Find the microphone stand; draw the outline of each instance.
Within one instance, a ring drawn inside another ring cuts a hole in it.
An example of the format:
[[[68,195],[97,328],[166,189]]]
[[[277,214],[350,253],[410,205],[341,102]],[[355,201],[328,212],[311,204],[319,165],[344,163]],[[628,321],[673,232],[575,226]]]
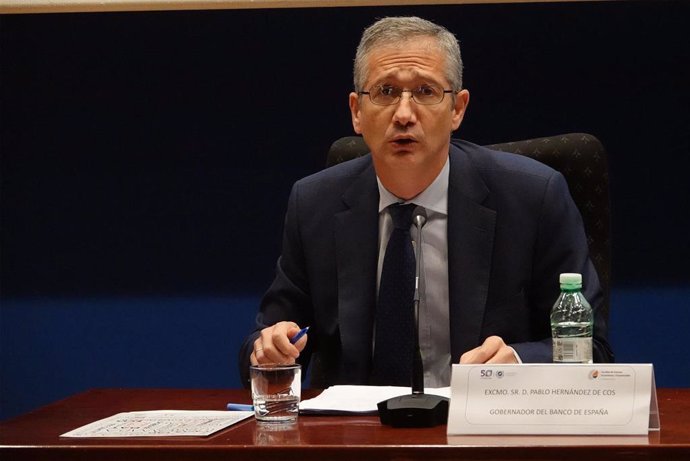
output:
[[[412,394],[424,394],[424,378],[423,363],[419,341],[419,320],[420,298],[420,283],[422,272],[421,260],[422,250],[422,228],[426,222],[426,214],[424,208],[418,207],[414,210],[414,222],[417,229],[416,242],[414,247],[416,260],[415,283],[415,287],[413,299],[414,325],[415,330],[414,339],[413,361],[412,374]]]
[[[449,401],[446,397],[424,394],[424,380],[423,363],[419,341],[419,321],[420,287],[422,246],[422,228],[426,222],[426,212],[424,208],[417,206],[413,213],[413,220],[417,229],[417,236],[415,248],[416,265],[415,288],[413,300],[414,318],[415,327],[412,375],[412,394],[395,397],[378,403],[377,405],[381,423],[395,427],[431,427],[446,423],[448,416]]]

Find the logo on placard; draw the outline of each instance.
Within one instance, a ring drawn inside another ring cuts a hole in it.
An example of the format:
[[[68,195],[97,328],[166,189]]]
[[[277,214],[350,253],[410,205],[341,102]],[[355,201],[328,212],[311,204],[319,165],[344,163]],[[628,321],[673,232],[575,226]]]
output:
[[[599,376],[599,371],[595,369],[596,370],[592,370],[589,374],[589,379],[597,379]]]
[[[503,378],[504,374],[505,373],[501,370],[498,370],[496,374],[497,378]]]
[[[480,369],[480,378],[485,379],[491,379],[493,376],[493,370],[489,369],[489,370],[482,369],[481,371]]]

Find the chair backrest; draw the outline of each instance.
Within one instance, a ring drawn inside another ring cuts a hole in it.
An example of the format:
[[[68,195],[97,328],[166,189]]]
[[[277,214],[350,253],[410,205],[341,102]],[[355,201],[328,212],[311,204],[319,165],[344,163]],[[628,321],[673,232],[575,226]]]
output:
[[[596,137],[583,133],[571,133],[560,135],[496,144],[485,146],[492,149],[528,156],[550,166],[563,174],[568,184],[572,196],[582,215],[591,258],[599,276],[604,294],[604,313],[607,319],[610,303],[611,259],[609,182],[607,154],[604,147]],[[366,154],[370,151],[360,136],[348,136],[337,140],[330,146],[326,164],[331,166]]]

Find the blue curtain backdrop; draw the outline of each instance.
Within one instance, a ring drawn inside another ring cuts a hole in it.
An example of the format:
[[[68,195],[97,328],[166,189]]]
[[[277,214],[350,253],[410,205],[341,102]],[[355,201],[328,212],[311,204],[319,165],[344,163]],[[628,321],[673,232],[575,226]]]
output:
[[[690,33],[685,24],[690,8],[686,2],[633,2],[578,3],[84,14],[10,15],[0,16],[0,405],[0,419],[91,387],[239,387],[235,360],[240,339],[250,329],[260,296],[270,282],[279,251],[284,210],[290,186],[297,179],[322,168],[330,142],[352,132],[347,104],[353,54],[362,29],[380,16],[417,14],[445,25],[460,37],[466,69],[465,84],[473,96],[459,136],[481,145],[582,130],[600,137],[610,154],[613,225],[613,283],[611,335],[619,362],[654,362],[660,386],[690,386],[685,334],[689,326],[690,291],[687,199],[690,164]]]

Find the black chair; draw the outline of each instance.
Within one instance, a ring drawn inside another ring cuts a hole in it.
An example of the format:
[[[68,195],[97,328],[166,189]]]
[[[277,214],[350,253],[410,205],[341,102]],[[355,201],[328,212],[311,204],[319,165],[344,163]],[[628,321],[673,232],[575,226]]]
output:
[[[489,145],[485,146],[493,149],[528,156],[550,166],[563,174],[568,184],[572,196],[582,215],[591,258],[599,276],[605,298],[604,309],[605,318],[608,318],[610,302],[611,257],[609,181],[607,155],[603,146],[596,137],[583,133],[570,133],[561,135]],[[360,136],[348,136],[336,140],[329,149],[326,166],[331,166],[366,154],[370,151]]]

